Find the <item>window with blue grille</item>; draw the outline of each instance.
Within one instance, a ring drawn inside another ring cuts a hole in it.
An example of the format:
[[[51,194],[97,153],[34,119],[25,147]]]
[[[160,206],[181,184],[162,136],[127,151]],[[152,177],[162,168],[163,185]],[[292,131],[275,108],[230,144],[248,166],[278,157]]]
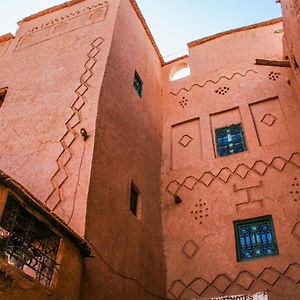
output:
[[[215,132],[216,145],[217,155],[220,156],[225,156],[230,155],[236,153],[242,152],[247,150],[244,135],[241,124],[235,124],[237,125],[232,125],[228,127],[220,128],[216,129]]]
[[[264,217],[239,221],[234,222],[236,240],[237,256],[237,261],[244,261],[259,258],[278,255],[278,250],[276,241],[274,228],[271,216],[266,216]]]
[[[134,80],[133,85],[139,96],[142,97],[142,95],[143,83],[138,73],[136,72],[138,71],[135,71],[134,76]]]

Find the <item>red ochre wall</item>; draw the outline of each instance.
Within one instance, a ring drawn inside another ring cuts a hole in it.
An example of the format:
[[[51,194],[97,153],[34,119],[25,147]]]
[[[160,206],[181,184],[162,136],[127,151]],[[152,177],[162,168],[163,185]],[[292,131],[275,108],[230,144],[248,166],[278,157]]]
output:
[[[292,67],[291,82],[292,87],[294,91],[298,98],[299,104],[300,102],[300,64],[300,5],[299,1],[282,0],[281,3],[283,15],[284,33],[283,42],[285,51],[285,55],[289,58]]]
[[[81,299],[159,299],[166,294],[171,299],[187,299],[245,294],[268,290],[270,300],[299,299],[300,265],[299,169],[300,165],[299,142],[299,71],[297,67],[299,60],[298,42],[299,25],[297,13],[299,6],[296,1],[282,1],[284,17],[284,52],[282,48],[282,24],[279,20],[232,32],[189,44],[189,56],[163,65],[129,0],[100,1],[89,0],[21,22],[15,39],[0,40],[0,88],[8,87],[8,91],[0,111],[1,125],[0,140],[0,168],[21,183],[90,243],[95,257],[87,259],[82,284]],[[272,214],[279,251],[278,256],[237,263],[233,222]],[[214,129],[242,122],[247,146],[246,152],[221,158],[215,156]],[[129,210],[130,188],[132,181],[140,192],[140,214],[137,219]],[[293,68],[284,68],[255,65],[255,58],[279,60],[289,56]],[[170,81],[170,75],[181,64],[190,64],[191,76],[175,81]],[[143,83],[143,97],[139,97],[133,86],[134,71],[139,73]],[[89,136],[85,142],[80,135],[80,128],[85,128]],[[174,195],[182,198],[182,203],[175,205]],[[199,206],[206,207],[200,213]]]
[[[190,44],[190,55],[163,67],[163,80],[164,84],[163,103],[162,210],[164,250],[167,268],[167,290],[169,299],[194,299],[227,295],[251,294],[255,292],[269,290],[269,299],[299,299],[300,261],[300,220],[299,216],[300,202],[298,185],[300,180],[299,125],[299,107],[288,80],[291,74],[290,68],[285,68],[255,65],[255,58],[274,60],[283,60],[282,41],[282,23],[278,20],[251,29],[241,30],[221,35],[205,42],[195,42]],[[278,256],[237,263],[234,226],[233,221],[272,215],[279,252]],[[216,157],[214,129],[240,123],[243,127],[248,151],[224,157]],[[168,81],[169,75],[179,64],[190,64],[191,76],[175,81]],[[182,203],[174,204],[174,195],[181,197]]]
[[[94,144],[95,123],[101,84],[109,51],[118,2],[89,0],[30,20],[21,22],[16,37],[0,45],[0,88],[7,87],[7,94],[0,110],[1,125],[0,140],[0,168],[19,182],[59,216],[79,234],[83,236],[85,230],[86,206]],[[85,128],[90,136],[86,143],[80,135],[80,128]]]
[[[87,260],[86,271],[83,281],[82,299],[118,299],[122,300],[159,299],[156,295],[165,296],[165,270],[163,260],[160,195],[161,137],[162,115],[161,82],[161,65],[156,53],[142,25],[129,1],[122,0],[118,10],[112,44],[100,95],[95,137],[95,145],[87,210],[87,218],[86,237],[97,251],[95,258]],[[132,181],[140,193],[138,201],[141,202],[141,215],[139,219],[130,212],[130,189]],[[142,98],[133,87],[134,72],[137,71],[143,82]]]

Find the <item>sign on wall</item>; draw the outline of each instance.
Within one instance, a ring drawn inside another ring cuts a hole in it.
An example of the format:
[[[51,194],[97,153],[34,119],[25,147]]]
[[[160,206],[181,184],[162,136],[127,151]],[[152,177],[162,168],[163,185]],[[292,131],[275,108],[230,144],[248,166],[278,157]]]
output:
[[[268,300],[268,291],[263,291],[265,292],[261,292],[250,295],[245,295],[229,296],[225,296],[214,298],[193,298],[190,300]]]

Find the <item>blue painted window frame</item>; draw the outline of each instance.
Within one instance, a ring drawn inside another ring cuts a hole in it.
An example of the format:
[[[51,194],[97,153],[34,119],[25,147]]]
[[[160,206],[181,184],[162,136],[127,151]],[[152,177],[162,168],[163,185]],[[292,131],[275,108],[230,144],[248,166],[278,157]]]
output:
[[[256,218],[239,221],[235,221],[234,224],[236,244],[237,257],[237,261],[245,261],[273,256],[275,256],[279,254],[275,233],[272,217],[270,216],[264,216],[262,217]]]
[[[247,149],[246,143],[242,126],[242,124],[234,124],[227,127],[226,127],[215,129],[215,138],[216,144],[217,156],[221,157],[230,155],[246,151]]]

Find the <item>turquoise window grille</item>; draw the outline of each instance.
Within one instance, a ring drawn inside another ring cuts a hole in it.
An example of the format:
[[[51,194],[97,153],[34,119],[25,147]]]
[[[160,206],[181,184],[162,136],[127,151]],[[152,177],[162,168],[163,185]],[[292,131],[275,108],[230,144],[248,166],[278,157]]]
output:
[[[278,255],[278,250],[272,218],[270,215],[263,217],[234,222],[235,234],[236,239],[237,257],[237,261],[242,261],[265,257]]]

